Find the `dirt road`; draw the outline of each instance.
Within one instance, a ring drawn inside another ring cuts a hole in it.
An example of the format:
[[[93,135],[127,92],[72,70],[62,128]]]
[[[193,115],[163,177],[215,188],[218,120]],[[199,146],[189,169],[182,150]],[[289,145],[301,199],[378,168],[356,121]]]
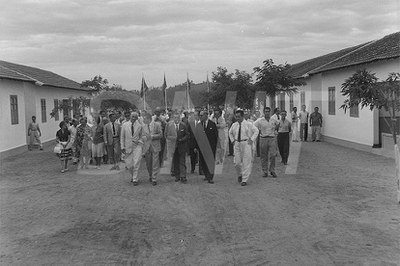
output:
[[[0,222],[1,242],[0,265],[400,265],[400,208],[396,203],[396,193],[394,160],[325,143],[294,143],[301,154],[295,167],[296,158],[288,158],[291,171],[277,162],[278,179],[261,178],[260,159],[256,158],[248,186],[242,187],[237,183],[231,156],[226,158],[222,174],[215,177],[215,185],[205,183],[202,177],[195,174],[188,174],[188,184],[175,183],[172,177],[165,175],[160,177],[158,186],[153,186],[148,182],[143,163],[141,170],[142,181],[138,187],[131,186],[127,171],[111,174],[106,168],[75,172],[74,168],[62,175],[59,171],[59,162],[51,152],[35,151],[1,161],[0,198],[1,215]]]

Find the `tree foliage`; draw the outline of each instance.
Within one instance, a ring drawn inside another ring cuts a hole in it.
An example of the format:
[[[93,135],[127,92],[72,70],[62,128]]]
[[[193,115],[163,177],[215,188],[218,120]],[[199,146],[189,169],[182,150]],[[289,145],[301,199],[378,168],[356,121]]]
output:
[[[255,85],[257,90],[265,91],[268,96],[273,97],[282,92],[286,93],[288,95],[291,93],[297,92],[296,86],[300,86],[305,84],[305,82],[294,78],[290,76],[289,72],[291,67],[288,63],[275,65],[272,59],[268,59],[263,62],[263,66],[253,68],[254,72],[256,75],[256,81]]]
[[[385,81],[379,81],[375,74],[364,69],[358,71],[345,80],[341,87],[341,91],[342,95],[347,97],[340,108],[344,109],[345,111],[349,108],[361,104],[361,108],[368,107],[372,110],[375,109],[384,109],[389,112],[392,119],[392,123],[388,123],[393,136],[394,143],[397,144],[396,129],[396,111],[400,111],[400,73],[390,73]]]
[[[234,91],[237,93],[236,100],[233,104],[242,108],[251,108],[253,103],[254,95],[254,86],[252,83],[252,76],[245,71],[241,71],[236,69],[234,73],[229,73],[225,67],[218,67],[216,72],[212,72],[212,81],[211,86],[210,93],[205,93],[206,97],[211,105],[217,106],[225,104],[225,99],[227,91]]]
[[[81,83],[81,87],[91,89],[91,94],[93,95],[97,95],[104,91],[119,91],[123,90],[122,86],[118,84],[114,84],[110,86],[108,80],[104,78],[100,75],[96,75],[95,77],[89,80],[82,81]]]

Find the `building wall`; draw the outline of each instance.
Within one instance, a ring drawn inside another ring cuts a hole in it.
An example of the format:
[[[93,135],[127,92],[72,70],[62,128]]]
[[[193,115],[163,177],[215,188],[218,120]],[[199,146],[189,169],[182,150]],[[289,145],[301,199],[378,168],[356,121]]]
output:
[[[8,149],[17,147],[21,145],[21,143],[26,143],[26,137],[27,133],[26,129],[25,110],[24,92],[23,87],[26,82],[16,82],[11,80],[5,79],[0,79],[0,123],[2,126],[0,129],[0,152]],[[10,95],[17,95],[18,107],[18,124],[11,125],[11,118]]]
[[[378,122],[379,114],[378,110],[371,111],[367,108],[363,109],[359,108],[359,117],[350,117],[350,113],[348,109],[346,114],[343,109],[339,109],[346,98],[341,95],[341,86],[345,79],[349,77],[357,71],[357,69],[366,68],[372,72],[381,80],[385,80],[390,72],[395,72],[399,70],[399,59],[394,60],[384,60],[358,67],[351,67],[344,69],[326,72],[322,74],[321,90],[322,102],[320,110],[324,118],[323,129],[323,135],[360,144],[366,145],[371,147],[379,142],[379,137]],[[335,87],[335,115],[328,115],[328,87]]]
[[[36,115],[42,134],[41,141],[44,142],[55,139],[56,132],[59,128],[59,122],[64,118],[61,111],[58,122],[49,116],[54,107],[54,99],[62,100],[70,97],[87,96],[87,92],[46,86],[38,86],[32,83],[5,79],[0,79],[0,122],[3,126],[0,130],[0,153],[21,147],[26,145],[29,141],[27,134],[27,129],[33,115]],[[10,95],[18,95],[18,109],[19,123],[16,125],[11,125],[11,120]],[[46,99],[46,122],[42,123],[41,108],[41,99]]]

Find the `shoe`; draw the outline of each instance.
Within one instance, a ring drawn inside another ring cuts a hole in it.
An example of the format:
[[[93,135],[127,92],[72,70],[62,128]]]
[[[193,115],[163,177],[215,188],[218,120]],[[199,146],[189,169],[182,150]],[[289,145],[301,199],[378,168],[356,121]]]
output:
[[[152,183],[153,186],[156,186],[157,184],[156,180],[155,182],[154,180]]]
[[[115,168],[115,170],[120,170],[119,166],[117,165]]]
[[[208,180],[208,183],[213,184],[214,184],[214,181],[212,180]]]
[[[241,183],[242,181],[242,176],[239,176],[238,178],[238,182]]]
[[[181,182],[185,184],[187,183],[187,179],[186,178],[182,178]]]
[[[175,182],[179,182],[180,180],[180,178],[175,178]]]
[[[316,140],[316,142],[320,142],[320,140]]]
[[[271,176],[274,178],[278,177],[277,176],[275,172],[270,172]]]
[[[284,162],[284,165],[288,165],[288,163],[286,162]]]
[[[43,150],[43,148],[40,148],[40,150]]]
[[[248,184],[245,182],[241,182],[241,186],[246,186]]]
[[[264,173],[262,176],[263,178],[267,178],[268,177],[268,173]]]
[[[66,171],[63,169],[62,168],[61,173],[64,173]]]
[[[136,181],[132,181],[133,185],[136,186],[138,185],[138,182]]]
[[[115,167],[116,166],[114,166],[109,169],[111,170],[109,171],[116,170]]]
[[[69,171],[69,169],[64,169],[64,173],[65,172]]]

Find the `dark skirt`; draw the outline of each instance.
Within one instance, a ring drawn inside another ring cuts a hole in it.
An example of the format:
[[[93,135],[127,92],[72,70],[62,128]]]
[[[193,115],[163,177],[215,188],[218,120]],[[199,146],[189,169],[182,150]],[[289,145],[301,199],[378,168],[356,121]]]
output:
[[[68,160],[72,159],[72,149],[70,148],[68,149],[63,149],[62,148],[61,153],[58,154],[58,156],[61,161]]]

